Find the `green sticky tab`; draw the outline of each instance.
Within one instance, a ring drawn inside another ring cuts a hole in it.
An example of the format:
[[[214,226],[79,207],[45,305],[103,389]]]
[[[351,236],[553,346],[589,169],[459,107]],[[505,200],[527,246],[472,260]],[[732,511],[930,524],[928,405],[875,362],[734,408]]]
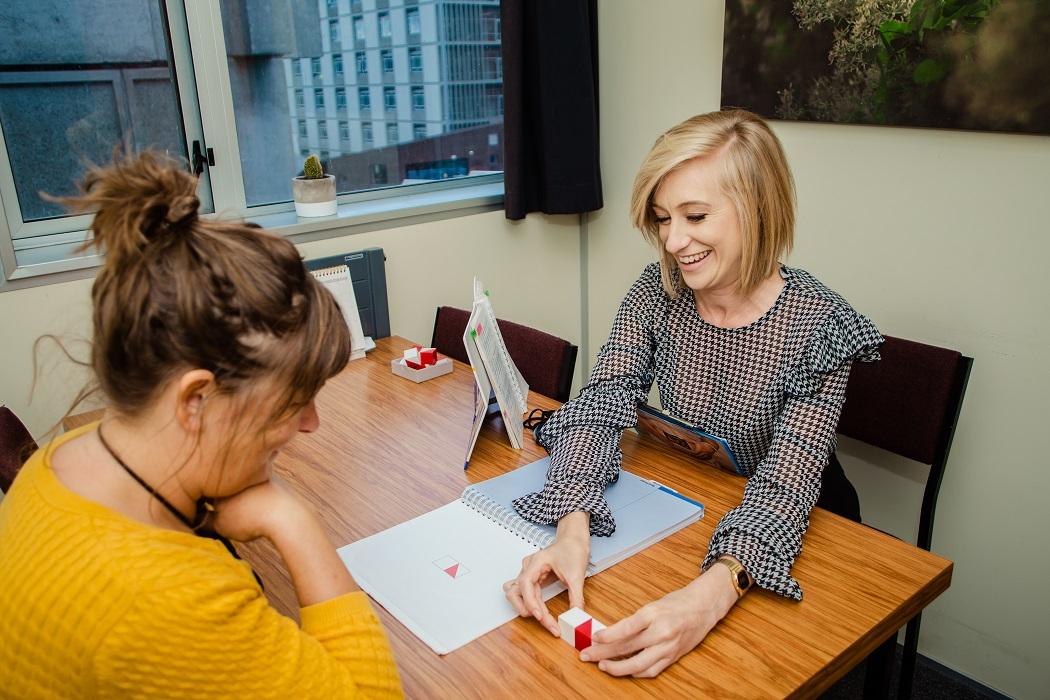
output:
[[[490,296],[490,294],[489,290],[485,290],[484,294],[487,296]]]
[[[470,330],[470,334],[472,338],[476,338],[477,337],[477,333],[476,330],[472,329]]]

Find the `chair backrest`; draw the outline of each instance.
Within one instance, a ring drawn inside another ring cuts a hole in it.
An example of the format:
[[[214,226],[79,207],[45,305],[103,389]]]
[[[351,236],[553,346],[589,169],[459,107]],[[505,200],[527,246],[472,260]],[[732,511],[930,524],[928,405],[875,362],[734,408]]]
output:
[[[573,373],[578,351],[577,346],[555,336],[526,326],[502,319],[496,319],[511,358],[533,391],[560,401],[567,401],[570,395]],[[438,352],[463,362],[469,363],[463,341],[463,335],[469,319],[469,311],[452,307],[442,306],[437,309],[433,334],[432,345]]]
[[[956,351],[887,336],[880,352],[882,359],[874,363],[854,363],[851,370],[844,404],[838,427],[840,433],[916,461],[932,465],[924,492],[917,545],[930,550],[934,510],[973,360]]]
[[[5,406],[0,406],[0,488],[4,493],[8,492],[13,481],[25,460],[36,450],[37,446],[31,435],[24,425],[10,409]]]

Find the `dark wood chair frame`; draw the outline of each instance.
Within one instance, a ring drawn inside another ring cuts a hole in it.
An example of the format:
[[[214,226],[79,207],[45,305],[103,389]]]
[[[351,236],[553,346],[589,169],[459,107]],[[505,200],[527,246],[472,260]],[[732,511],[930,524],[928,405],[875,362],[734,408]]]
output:
[[[954,351],[887,336],[882,355],[900,349],[905,354],[909,345],[954,362],[945,400],[938,406],[931,407],[943,412],[938,422],[932,461],[924,490],[916,545],[929,552],[931,548],[935,509],[973,363],[973,359]],[[850,398],[856,402],[872,400],[873,396],[865,393],[873,388],[874,404],[879,410],[894,411],[890,401],[880,406],[877,383],[878,362],[864,369],[858,362],[851,371],[851,384],[847,385],[846,400],[839,426],[839,433],[917,461],[931,463],[900,445],[887,445],[868,431],[857,435],[851,425]],[[888,697],[889,683],[896,652],[896,634],[868,658],[864,698]],[[921,612],[907,623],[897,694],[898,700],[908,700],[911,696],[917,657],[917,650],[921,617]],[[876,379],[868,377],[860,387],[852,382],[858,372],[872,374]]]

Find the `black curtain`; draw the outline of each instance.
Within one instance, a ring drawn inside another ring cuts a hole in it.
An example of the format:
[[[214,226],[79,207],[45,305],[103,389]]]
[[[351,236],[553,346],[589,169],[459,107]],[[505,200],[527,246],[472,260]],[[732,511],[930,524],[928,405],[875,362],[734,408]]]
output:
[[[599,165],[597,8],[595,0],[501,0],[504,109],[504,158],[505,210],[507,219],[523,219],[528,212],[538,211],[551,214],[577,213],[599,209],[603,206]]]

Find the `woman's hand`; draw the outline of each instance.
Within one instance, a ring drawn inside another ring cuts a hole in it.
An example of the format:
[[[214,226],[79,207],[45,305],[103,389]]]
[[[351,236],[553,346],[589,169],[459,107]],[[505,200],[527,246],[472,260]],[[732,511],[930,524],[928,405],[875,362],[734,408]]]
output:
[[[548,610],[542,596],[542,588],[559,579],[568,587],[570,607],[584,607],[583,588],[589,556],[589,513],[575,512],[564,516],[559,522],[555,544],[524,558],[521,571],[517,578],[504,584],[505,595],[520,616],[535,618],[556,637],[560,634],[558,623]]]
[[[596,661],[602,671],[615,676],[654,677],[700,643],[717,623],[731,608],[738,598],[727,567],[718,563],[684,588],[673,591],[657,601],[647,604],[632,615],[595,634],[592,646],[581,652],[580,657],[582,661]]]
[[[301,608],[326,601],[356,589],[353,580],[339,557],[320,520],[307,502],[302,499],[275,477],[216,503],[215,530],[233,540],[245,542],[263,536],[271,541],[287,567]]]
[[[267,481],[250,487],[234,495],[216,502],[212,525],[217,532],[235,541],[246,542],[262,537],[274,540],[276,534],[286,531],[289,525],[304,517],[315,518],[307,505],[275,476]]]

